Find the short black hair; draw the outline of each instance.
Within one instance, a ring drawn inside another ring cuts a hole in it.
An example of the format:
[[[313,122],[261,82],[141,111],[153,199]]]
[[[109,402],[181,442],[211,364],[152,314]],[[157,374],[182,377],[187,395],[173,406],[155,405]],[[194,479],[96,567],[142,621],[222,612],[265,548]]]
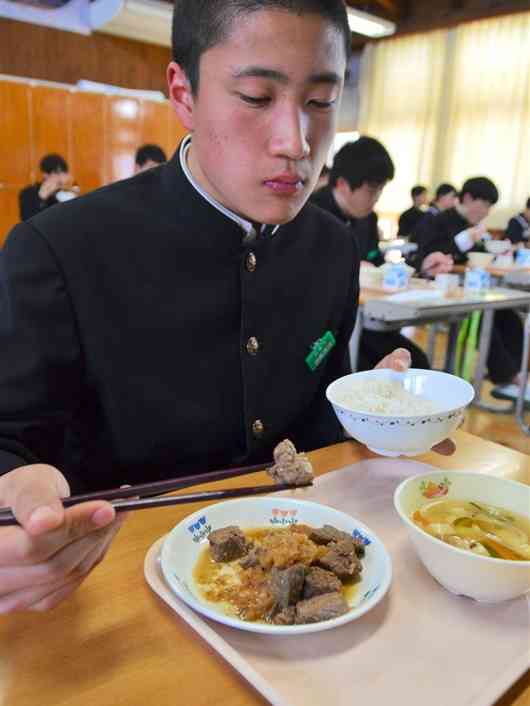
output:
[[[527,200],[526,205],[526,209],[530,209],[530,196]]]
[[[435,200],[437,200],[448,194],[453,193],[456,195],[457,191],[456,187],[449,183],[442,183],[437,187],[435,195]]]
[[[493,182],[486,177],[477,177],[466,180],[459,195],[459,199],[462,201],[466,193],[469,194],[472,199],[480,199],[489,203],[492,205],[496,204],[499,198],[499,193],[497,188]]]
[[[343,34],[347,61],[351,54],[351,35],[345,6],[343,0],[175,0],[174,5],[172,32],[172,59],[182,67],[190,83],[192,91],[196,96],[199,86],[199,66],[202,55],[209,49],[221,43],[229,36],[233,22],[241,15],[268,9],[278,9],[297,14],[318,14],[327,19]]]
[[[339,178],[344,178],[352,190],[359,188],[365,183],[376,185],[381,185],[393,179],[395,171],[393,162],[387,150],[378,140],[363,135],[357,141],[346,143],[335,155],[331,169],[329,182],[331,187],[335,186]]]
[[[138,166],[142,167],[146,162],[151,161],[161,164],[167,161],[166,155],[163,149],[159,146],[155,144],[146,144],[137,149],[135,157],[135,162]]]
[[[61,172],[68,172],[68,166],[66,161],[59,154],[51,153],[43,157],[40,162],[40,168],[41,172],[45,174],[49,174]]]
[[[419,185],[415,185],[411,190],[411,197],[414,199],[424,193],[427,192],[427,188],[425,186]]]

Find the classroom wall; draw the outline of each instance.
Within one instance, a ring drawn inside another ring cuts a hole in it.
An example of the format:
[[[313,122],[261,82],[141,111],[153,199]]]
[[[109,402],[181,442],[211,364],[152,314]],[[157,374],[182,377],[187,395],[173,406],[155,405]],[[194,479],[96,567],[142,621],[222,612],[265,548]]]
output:
[[[76,85],[80,79],[89,80],[132,89],[157,90],[166,93],[165,71],[170,59],[170,48],[97,33],[88,36],[6,19],[0,19],[0,73]]]
[[[84,193],[103,185],[133,175],[134,155],[138,146],[146,142],[153,142],[163,147],[168,155],[172,154],[185,132],[167,101],[160,102],[127,96],[82,92],[73,87],[48,84],[42,85],[26,79],[5,79],[0,79],[0,206],[0,247],[12,226],[19,220],[18,193],[23,187],[37,180],[39,173],[38,164],[43,155],[50,152],[57,152],[65,157],[76,182]]]

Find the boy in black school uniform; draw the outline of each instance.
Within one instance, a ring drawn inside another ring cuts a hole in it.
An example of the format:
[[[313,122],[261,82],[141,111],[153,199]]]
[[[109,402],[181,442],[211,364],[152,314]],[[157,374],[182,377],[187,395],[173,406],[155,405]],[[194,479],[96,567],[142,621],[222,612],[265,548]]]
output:
[[[455,207],[457,200],[457,189],[452,184],[444,183],[438,186],[436,190],[435,197],[424,212],[423,218],[421,219],[416,227],[414,233],[426,217],[433,217],[447,210]]]
[[[428,201],[428,193],[426,187],[418,185],[411,188],[411,197],[413,201],[413,205],[400,215],[398,222],[398,236],[405,237],[410,237],[425,214],[425,207]]]
[[[332,214],[339,220],[349,226],[358,249],[361,262],[380,267],[385,262],[379,247],[379,237],[376,214],[373,210],[387,182],[394,178],[394,165],[389,154],[383,145],[373,138],[362,136],[356,141],[344,145],[335,156],[331,169],[329,185],[318,191],[312,196],[311,201]],[[426,354],[409,339],[397,332],[381,332],[362,330],[360,342],[358,364],[358,370],[366,370],[374,367],[374,363],[396,348],[404,348],[410,352],[413,367],[426,369],[430,367]]]
[[[417,237],[419,245],[418,259],[422,260],[434,251],[440,251],[452,256],[456,263],[467,263],[467,252],[484,249],[484,241],[489,238],[484,222],[493,205],[497,203],[499,196],[498,191],[494,183],[486,177],[475,177],[464,182],[457,205],[431,218],[427,218],[418,226]],[[495,311],[490,348],[487,361],[489,376],[494,384],[501,385],[519,382],[519,373],[521,362],[523,339],[523,327],[519,316],[512,310]]]
[[[307,204],[334,137],[352,36],[343,0],[176,0],[173,30],[173,59],[168,68],[169,99],[189,134],[169,162],[42,213],[13,229],[2,252],[0,326],[0,504],[10,506],[21,526],[0,529],[0,612],[49,610],[68,597],[102,559],[121,525],[111,504],[97,500],[64,509],[60,499],[81,488],[94,489],[171,477],[195,470],[269,460],[276,443],[287,436],[305,450],[341,440],[341,428],[324,396],[327,384],[349,370],[348,345],[355,318],[358,289],[358,255],[349,231],[331,216]],[[308,363],[315,342],[333,337],[336,345],[318,365]],[[407,352],[398,351],[381,363],[404,371],[410,361]],[[455,448],[451,441],[436,449],[448,454]]]
[[[385,262],[379,247],[379,235],[376,215],[373,209],[379,198],[386,183],[394,177],[394,166],[389,154],[382,144],[373,138],[362,136],[358,140],[345,144],[334,157],[327,186],[315,192],[311,198],[312,202],[332,214],[341,221],[349,226],[354,234],[361,262],[379,266]]]
[[[514,244],[522,243],[527,244],[530,239],[530,198],[528,198],[525,209],[516,216],[512,217],[509,222],[506,231],[506,237]]]
[[[145,144],[137,149],[135,156],[135,168],[134,173],[137,174],[148,169],[155,167],[164,163],[167,161],[167,157],[163,149],[159,145],[153,144]]]
[[[488,238],[487,230],[483,222],[492,207],[498,200],[498,191],[493,182],[485,177],[475,177],[465,182],[459,195],[459,201],[455,206],[446,210],[432,218],[426,218],[418,226],[416,233],[416,240],[420,245],[421,254],[423,258],[433,251],[440,251],[452,255],[456,263],[465,263],[467,259],[467,253],[472,250],[483,250],[483,244]]]
[[[455,187],[448,183],[443,183],[437,188],[434,200],[429,205],[423,216],[419,221],[409,239],[410,242],[418,243],[418,231],[421,226],[427,219],[431,219],[443,212],[455,206],[457,199],[457,191]]]
[[[57,196],[63,189],[71,184],[71,177],[66,161],[59,154],[48,154],[41,159],[40,170],[42,174],[42,180],[21,190],[19,194],[19,208],[21,221],[26,221],[43,210],[60,202]]]

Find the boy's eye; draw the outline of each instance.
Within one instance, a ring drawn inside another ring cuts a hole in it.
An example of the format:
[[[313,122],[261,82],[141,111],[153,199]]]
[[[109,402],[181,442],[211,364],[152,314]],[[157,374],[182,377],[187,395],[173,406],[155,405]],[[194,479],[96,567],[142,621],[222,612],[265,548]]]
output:
[[[259,106],[267,104],[271,100],[265,96],[251,96],[244,94],[239,94],[240,99],[246,103],[253,106]]]
[[[256,107],[261,107],[270,103],[272,99],[268,96],[255,96],[239,93],[238,95],[240,99],[247,104]],[[336,101],[336,100],[327,101],[313,100],[309,100],[309,105],[320,110],[324,110],[332,108]]]
[[[334,104],[336,100],[329,101],[325,101],[311,100],[310,103],[313,106],[320,109],[327,109],[331,108]]]

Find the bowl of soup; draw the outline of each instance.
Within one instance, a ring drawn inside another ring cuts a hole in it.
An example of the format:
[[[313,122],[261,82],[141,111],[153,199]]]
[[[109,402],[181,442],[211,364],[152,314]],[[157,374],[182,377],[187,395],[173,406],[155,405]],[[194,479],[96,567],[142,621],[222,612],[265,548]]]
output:
[[[497,602],[513,599],[530,591],[530,486],[519,482],[474,472],[454,471],[434,471],[409,478],[398,486],[394,495],[394,505],[423,564],[436,581],[450,592],[484,602]]]
[[[394,457],[402,455],[413,456],[428,452],[433,446],[447,438],[462,422],[464,410],[474,398],[474,388],[463,379],[443,372],[412,368],[401,374],[388,369],[369,370],[344,376],[336,380],[327,387],[326,395],[344,429],[354,438],[379,455]]]

